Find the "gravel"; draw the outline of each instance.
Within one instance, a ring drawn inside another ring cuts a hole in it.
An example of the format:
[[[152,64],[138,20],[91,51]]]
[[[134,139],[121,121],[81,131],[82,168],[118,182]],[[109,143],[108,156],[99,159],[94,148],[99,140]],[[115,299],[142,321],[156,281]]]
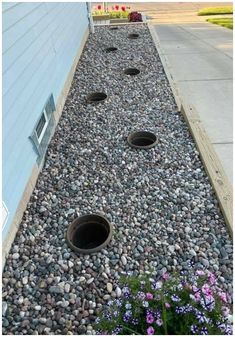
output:
[[[176,270],[191,269],[208,269],[217,275],[222,288],[232,294],[232,243],[211,186],[188,128],[176,105],[162,65],[146,25],[123,26],[111,32],[108,27],[98,27],[94,35],[90,36],[82,54],[58,127],[48,149],[44,166],[40,175],[3,270],[3,334],[94,334],[92,325],[96,316],[108,300],[121,296],[121,290],[118,286],[120,275],[127,273],[137,275],[153,271],[157,275]],[[98,212],[112,222],[114,231],[112,240],[105,250],[90,255],[78,255],[69,248],[64,237],[69,224],[78,216],[92,212]],[[140,129],[154,132],[159,140],[155,148],[147,150],[131,149],[126,142],[129,133]],[[95,92],[105,92],[108,96],[104,102],[96,104],[87,104],[86,95]],[[141,73],[136,76],[124,75],[125,68],[138,68]],[[140,33],[140,37],[135,40],[128,39],[127,35],[132,32]],[[116,45],[117,52],[105,53],[104,48]]]

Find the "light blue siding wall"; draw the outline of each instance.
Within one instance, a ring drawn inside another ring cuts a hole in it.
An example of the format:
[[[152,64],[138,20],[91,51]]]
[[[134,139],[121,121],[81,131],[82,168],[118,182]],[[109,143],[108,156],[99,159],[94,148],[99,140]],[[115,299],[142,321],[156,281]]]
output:
[[[34,3],[3,3],[3,98],[3,199],[9,211],[9,216],[3,231],[3,239],[5,238],[26,185],[36,161],[37,157],[29,138],[47,100],[52,92],[56,104],[80,45],[88,26],[86,3]]]

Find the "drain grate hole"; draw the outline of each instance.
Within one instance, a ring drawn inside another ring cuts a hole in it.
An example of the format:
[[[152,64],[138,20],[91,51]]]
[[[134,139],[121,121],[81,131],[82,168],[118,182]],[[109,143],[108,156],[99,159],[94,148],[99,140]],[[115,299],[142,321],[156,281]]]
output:
[[[99,246],[108,238],[108,234],[109,234],[107,230],[102,224],[98,223],[91,222],[80,226],[74,233],[72,238],[71,241],[73,245],[81,249],[92,249]]]
[[[117,30],[119,28],[115,26],[114,27],[110,27],[110,30]]]
[[[128,35],[128,38],[133,39],[137,39],[139,36],[140,35],[136,33],[132,33]]]
[[[136,68],[128,68],[123,72],[127,75],[129,75],[134,76],[139,74],[140,72],[140,70]]]
[[[105,50],[107,53],[115,51],[117,51],[117,48],[115,47],[108,47],[110,48],[106,48],[106,50]]]
[[[157,139],[156,135],[150,132],[144,131],[137,131],[139,132],[131,133],[129,136],[127,140],[129,145],[132,147],[137,148],[143,148],[148,149],[156,145],[157,141]]]
[[[68,244],[72,250],[81,253],[91,253],[99,251],[107,245],[111,239],[112,235],[112,226],[107,219],[102,216],[95,214],[88,214],[90,215],[85,215],[78,218],[73,221],[68,228],[67,232],[67,236],[66,236]]]
[[[92,93],[87,96],[87,102],[90,103],[96,103],[104,101],[107,97],[108,96],[104,93],[100,92],[94,92],[96,93]]]

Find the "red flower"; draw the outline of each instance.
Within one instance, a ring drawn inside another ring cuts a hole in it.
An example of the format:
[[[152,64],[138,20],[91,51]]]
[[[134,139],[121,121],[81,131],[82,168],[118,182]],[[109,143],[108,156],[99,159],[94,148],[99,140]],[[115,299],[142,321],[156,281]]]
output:
[[[119,5],[115,5],[115,9],[118,10],[119,9]]]
[[[98,10],[101,10],[102,7],[103,6],[99,5],[97,6]]]
[[[122,11],[126,11],[126,7],[124,6],[122,6],[121,9]]]

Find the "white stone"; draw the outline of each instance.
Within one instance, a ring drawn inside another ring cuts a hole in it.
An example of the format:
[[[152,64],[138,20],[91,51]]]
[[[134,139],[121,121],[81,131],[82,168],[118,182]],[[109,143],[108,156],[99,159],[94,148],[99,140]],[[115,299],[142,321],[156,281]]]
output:
[[[122,264],[125,266],[127,264],[127,260],[125,256],[123,254],[121,257]]]
[[[28,276],[24,276],[26,277],[23,277],[22,281],[23,285],[26,285],[28,282]]]
[[[111,283],[107,283],[107,290],[110,294],[112,291],[113,287]]]
[[[35,306],[35,310],[40,311],[41,310],[41,306],[40,305],[36,305],[38,306]]]
[[[122,293],[121,289],[118,287],[117,287],[115,291],[118,298],[119,297],[120,297]]]
[[[66,283],[64,289],[66,293],[69,293],[70,289],[70,284]]]

